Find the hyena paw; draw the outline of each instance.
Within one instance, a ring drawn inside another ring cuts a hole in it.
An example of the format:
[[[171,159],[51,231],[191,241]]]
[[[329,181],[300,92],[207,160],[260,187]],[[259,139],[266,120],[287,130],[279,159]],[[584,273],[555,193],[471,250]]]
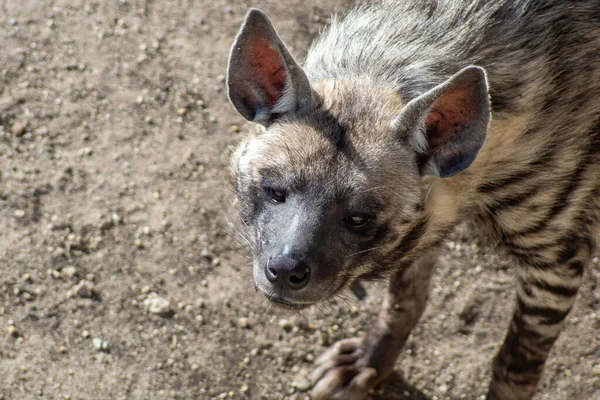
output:
[[[380,381],[379,373],[376,368],[368,366],[364,358],[364,353],[361,349],[362,338],[352,338],[337,342],[322,355],[316,362],[317,369],[310,376],[313,386],[311,396],[313,400],[361,400],[365,398],[370,390]]]

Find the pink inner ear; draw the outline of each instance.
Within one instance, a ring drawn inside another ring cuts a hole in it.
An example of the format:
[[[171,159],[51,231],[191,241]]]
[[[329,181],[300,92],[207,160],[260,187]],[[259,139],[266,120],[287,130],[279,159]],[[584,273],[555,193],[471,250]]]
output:
[[[471,99],[473,94],[468,86],[460,85],[449,89],[438,98],[433,104],[426,118],[426,129],[429,134],[428,139],[429,145],[432,150],[444,145],[449,142],[460,140],[460,136],[467,124],[473,120],[475,109]]]
[[[252,40],[248,50],[249,51],[248,58],[253,75],[266,95],[269,107],[274,107],[284,91],[287,78],[287,71],[285,66],[285,62],[279,50],[273,47],[273,44],[266,38],[260,37]]]

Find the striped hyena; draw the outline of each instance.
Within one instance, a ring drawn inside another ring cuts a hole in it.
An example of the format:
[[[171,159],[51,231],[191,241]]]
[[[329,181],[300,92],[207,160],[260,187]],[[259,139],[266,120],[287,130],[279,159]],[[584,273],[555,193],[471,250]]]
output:
[[[391,371],[405,341],[424,310],[436,250],[454,225],[468,218],[512,255],[519,266],[516,308],[503,345],[495,358],[487,399],[519,400],[532,398],[548,354],[575,299],[586,265],[600,232],[600,13],[599,0],[542,1],[530,0],[439,0],[435,1],[397,0],[357,7],[342,20],[336,20],[309,50],[304,69],[294,60],[263,13],[251,9],[231,51],[228,70],[228,94],[234,106],[246,119],[258,123],[252,135],[239,146],[232,159],[233,177],[244,220],[254,237],[254,283],[272,302],[291,309],[302,309],[332,296],[358,278],[390,277],[388,294],[376,323],[364,337],[339,342],[323,356],[315,373],[314,399],[360,399]]]

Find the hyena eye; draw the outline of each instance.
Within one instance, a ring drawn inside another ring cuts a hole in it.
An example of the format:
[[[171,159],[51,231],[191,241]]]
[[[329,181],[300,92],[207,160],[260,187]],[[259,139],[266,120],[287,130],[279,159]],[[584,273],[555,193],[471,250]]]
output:
[[[269,200],[275,203],[281,203],[285,202],[286,198],[286,194],[285,191],[272,188],[273,187],[265,187],[264,190]]]
[[[343,222],[344,222],[354,228],[360,228],[365,226],[370,220],[370,218],[366,216],[358,215],[349,215],[343,218]]]

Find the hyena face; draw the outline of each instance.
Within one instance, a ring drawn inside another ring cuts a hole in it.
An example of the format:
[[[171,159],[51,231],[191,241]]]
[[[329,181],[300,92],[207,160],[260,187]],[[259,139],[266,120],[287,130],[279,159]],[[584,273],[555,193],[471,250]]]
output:
[[[382,268],[375,256],[400,233],[396,231],[409,225],[421,200],[417,166],[413,155],[396,136],[388,117],[377,122],[378,115],[364,115],[360,125],[355,128],[323,106],[282,117],[240,147],[233,160],[237,190],[242,209],[242,217],[252,229],[255,236],[254,277],[259,288],[273,301],[297,308],[328,298],[358,275],[370,274]],[[364,129],[369,130],[371,141],[357,134]]]
[[[489,118],[489,106],[485,76],[481,69],[473,67],[466,68],[446,82],[405,104],[395,90],[360,79],[327,80],[311,83],[283,45],[263,13],[252,11],[236,40],[230,58],[228,76],[229,97],[243,117],[259,124],[252,135],[235,152],[232,162],[236,191],[242,207],[242,217],[254,235],[254,276],[256,284],[270,300],[286,307],[300,309],[330,297],[358,276],[377,276],[389,269],[389,263],[401,261],[405,238],[426,213],[423,208],[424,195],[421,180],[424,175],[452,176],[469,166],[483,143]]]

